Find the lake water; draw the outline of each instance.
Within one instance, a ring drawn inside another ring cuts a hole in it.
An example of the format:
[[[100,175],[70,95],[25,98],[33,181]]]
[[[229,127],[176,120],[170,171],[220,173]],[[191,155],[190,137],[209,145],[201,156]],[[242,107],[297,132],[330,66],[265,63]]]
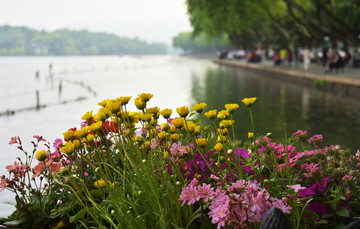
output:
[[[5,165],[12,164],[17,156],[23,156],[15,146],[7,144],[12,136],[20,136],[26,150],[32,151],[30,143],[33,135],[40,135],[52,142],[70,128],[79,127],[82,115],[90,110],[97,111],[99,107],[97,103],[108,98],[112,99],[122,96],[131,96],[135,98],[138,94],[145,92],[154,94],[154,98],[149,102],[149,106],[157,106],[162,109],[171,108],[175,114],[176,107],[185,105],[190,106],[200,102],[207,102],[207,109],[223,109],[225,103],[237,103],[242,107],[235,113],[236,131],[239,138],[246,138],[247,132],[251,130],[248,110],[240,101],[245,97],[258,97],[253,109],[256,134],[264,135],[268,132],[272,132],[275,139],[284,139],[285,122],[288,136],[299,129],[306,129],[311,134],[323,134],[327,144],[338,144],[355,151],[360,148],[360,100],[327,92],[296,82],[288,82],[276,77],[217,65],[206,59],[172,56],[104,56],[100,57],[0,57],[0,114],[10,110],[16,110],[14,115],[0,115],[0,174],[6,174]],[[2,203],[6,201],[13,201],[13,196],[8,191],[0,192],[0,216],[7,216],[14,208]],[[42,109],[27,109],[36,106],[36,91],[38,91],[40,105],[47,105]],[[50,78],[49,64],[53,65]],[[39,74],[38,80],[34,75],[38,70]],[[136,108],[131,101],[130,109]]]

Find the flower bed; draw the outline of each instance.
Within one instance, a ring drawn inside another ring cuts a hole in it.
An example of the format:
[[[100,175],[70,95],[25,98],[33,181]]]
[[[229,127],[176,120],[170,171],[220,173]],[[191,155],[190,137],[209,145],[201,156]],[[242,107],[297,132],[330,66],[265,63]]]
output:
[[[152,94],[143,93],[133,101],[140,112],[127,111],[127,105],[132,97],[122,97],[112,100],[104,100],[98,104],[102,107],[93,115],[92,111],[85,113],[80,129],[74,128],[64,132],[64,139],[57,139],[52,146],[41,136],[34,136],[32,152],[24,150],[19,137],[13,137],[10,142],[24,152],[25,157],[17,159],[14,164],[6,167],[10,174],[1,176],[0,190],[8,189],[16,194],[16,211],[4,220],[6,225],[20,226],[26,228],[217,228],[225,227],[240,228],[257,228],[266,212],[272,208],[277,208],[287,215],[292,228],[327,228],[340,227],[358,219],[360,210],[360,191],[359,184],[360,152],[354,154],[334,146],[323,146],[322,135],[307,136],[307,132],[300,130],[290,136],[286,136],[282,143],[273,142],[270,133],[265,136],[258,136],[255,131],[251,107],[257,98],[246,98],[242,101],[248,109],[252,128],[248,134],[248,139],[235,139],[234,125],[241,125],[240,120],[234,121],[231,116],[240,106],[236,104],[226,104],[223,111],[210,110],[204,113],[205,103],[196,104],[191,109],[195,112],[190,112],[187,106],[176,108],[179,117],[173,119],[171,110],[147,106]]]

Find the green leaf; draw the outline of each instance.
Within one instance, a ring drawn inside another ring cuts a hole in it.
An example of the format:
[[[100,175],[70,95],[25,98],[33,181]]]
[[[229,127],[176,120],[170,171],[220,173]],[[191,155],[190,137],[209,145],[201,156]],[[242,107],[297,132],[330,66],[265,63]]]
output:
[[[79,219],[83,218],[84,217],[86,213],[86,209],[81,209],[76,215],[72,216],[69,218],[69,222],[72,223],[78,220]]]
[[[336,226],[335,229],[342,229],[345,225],[344,224],[340,224]]]
[[[77,201],[72,201],[71,203],[62,207],[58,208],[57,212],[59,213],[68,212],[75,208],[76,205],[78,204]]]
[[[336,214],[343,217],[349,217],[349,213],[348,209],[344,208],[342,209],[338,210],[337,209]]]
[[[318,224],[328,224],[328,221],[324,219],[323,219],[319,221]]]
[[[12,227],[17,227],[26,220],[23,218],[22,219],[9,221],[4,223],[5,226]]]

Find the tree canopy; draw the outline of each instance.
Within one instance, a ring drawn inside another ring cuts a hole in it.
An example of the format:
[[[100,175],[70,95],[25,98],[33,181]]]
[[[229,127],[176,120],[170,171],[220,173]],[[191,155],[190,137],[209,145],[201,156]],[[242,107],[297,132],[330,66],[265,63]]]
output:
[[[39,31],[23,27],[0,26],[0,55],[112,55],[135,54],[163,54],[167,53],[167,47],[165,44],[157,43],[150,43],[137,39],[122,38],[112,34],[87,32],[87,30],[73,31],[65,29],[59,30],[52,32]]]
[[[195,37],[194,37],[192,32],[182,32],[173,38],[173,46],[176,48],[180,48],[185,51],[185,52],[190,54],[207,53],[212,53],[219,50],[225,49],[229,49],[231,46],[228,39],[226,35],[218,36],[210,39],[203,33]]]
[[[264,43],[274,43],[286,40],[291,45],[299,44],[301,45],[320,44],[325,36],[329,37],[334,43],[336,39],[347,41],[350,45],[358,45],[358,37],[360,33],[360,0],[273,0],[269,1],[263,0],[187,0],[188,10],[190,17],[190,21],[194,29],[194,34],[204,33],[210,36],[218,35],[224,33],[228,35],[231,43],[237,46],[244,46],[259,42]]]

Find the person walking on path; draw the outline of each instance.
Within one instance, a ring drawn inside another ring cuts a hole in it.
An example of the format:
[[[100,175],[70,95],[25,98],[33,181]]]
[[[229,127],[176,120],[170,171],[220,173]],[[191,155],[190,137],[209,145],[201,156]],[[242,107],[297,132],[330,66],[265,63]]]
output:
[[[306,47],[303,53],[303,61],[304,69],[307,71],[309,69],[310,59],[310,51],[309,47]]]

